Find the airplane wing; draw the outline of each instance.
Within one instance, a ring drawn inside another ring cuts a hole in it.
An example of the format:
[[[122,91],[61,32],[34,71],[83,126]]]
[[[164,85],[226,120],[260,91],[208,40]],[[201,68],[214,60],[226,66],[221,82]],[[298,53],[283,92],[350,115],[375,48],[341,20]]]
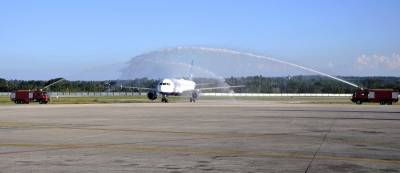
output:
[[[203,91],[208,90],[223,89],[235,88],[239,88],[246,87],[244,85],[240,85],[238,86],[230,86],[216,87],[202,88],[197,88],[197,90]]]
[[[122,90],[122,88],[134,89],[147,90],[151,90],[154,88],[149,88],[139,87],[125,86],[122,85],[120,86]]]

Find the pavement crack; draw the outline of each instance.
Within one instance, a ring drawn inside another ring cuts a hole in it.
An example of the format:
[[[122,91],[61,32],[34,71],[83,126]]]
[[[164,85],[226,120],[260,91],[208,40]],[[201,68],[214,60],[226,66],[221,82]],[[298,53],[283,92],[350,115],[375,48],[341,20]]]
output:
[[[311,160],[307,166],[306,171],[305,169],[305,173],[308,173],[310,171],[312,164],[316,158],[321,149],[327,138],[333,127],[336,122],[337,119],[334,119],[329,127],[328,132],[327,130],[323,137],[322,141],[319,146],[317,150],[315,151]]]

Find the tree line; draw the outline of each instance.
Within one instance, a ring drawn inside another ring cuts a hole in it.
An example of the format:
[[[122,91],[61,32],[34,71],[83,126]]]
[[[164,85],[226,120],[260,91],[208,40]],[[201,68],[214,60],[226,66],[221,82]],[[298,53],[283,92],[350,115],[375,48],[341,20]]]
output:
[[[322,76],[301,76],[273,77],[258,76],[238,77],[231,77],[223,79],[195,78],[196,83],[200,84],[202,88],[222,86],[230,85],[233,86],[243,85],[243,87],[232,89],[236,92],[249,93],[352,93],[356,88],[338,81]],[[146,88],[155,88],[159,80],[155,79],[141,78],[140,79],[126,80],[89,81],[71,81],[65,80],[46,88],[46,90],[56,92],[98,92],[117,91],[128,92],[133,91],[137,92],[140,90],[123,87],[126,86],[132,86]],[[396,90],[400,90],[400,77],[340,77],[343,79],[356,84],[364,88],[391,88]],[[41,89],[50,84],[60,79],[61,78],[52,79],[48,81],[40,80],[7,80],[0,78],[0,92],[10,92],[23,89],[31,89],[29,90]]]

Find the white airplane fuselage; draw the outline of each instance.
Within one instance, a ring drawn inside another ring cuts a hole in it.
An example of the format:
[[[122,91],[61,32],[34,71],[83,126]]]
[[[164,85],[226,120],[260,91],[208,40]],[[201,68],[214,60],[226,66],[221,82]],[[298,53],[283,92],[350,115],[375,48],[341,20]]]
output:
[[[157,90],[160,94],[165,95],[180,95],[185,92],[194,91],[196,86],[196,84],[194,81],[182,79],[170,79],[166,78],[168,79],[164,79],[159,82],[157,86]]]
[[[168,101],[167,97],[170,96],[175,96],[186,95],[190,96],[189,98],[190,102],[196,102],[200,95],[200,92],[206,90],[221,89],[230,88],[243,87],[241,86],[230,86],[216,87],[200,88],[196,88],[196,84],[193,80],[179,79],[171,78],[167,78],[162,80],[158,83],[156,88],[152,89],[146,88],[141,88],[144,89],[149,89],[147,96],[149,100],[155,100],[159,97],[157,96],[162,96],[161,101],[167,103]]]

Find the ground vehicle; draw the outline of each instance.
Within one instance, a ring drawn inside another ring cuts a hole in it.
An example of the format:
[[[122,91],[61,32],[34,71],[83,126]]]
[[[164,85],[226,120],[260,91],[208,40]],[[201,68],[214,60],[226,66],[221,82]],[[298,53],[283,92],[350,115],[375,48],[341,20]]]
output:
[[[378,102],[382,105],[387,104],[391,105],[393,102],[397,102],[398,100],[398,98],[399,92],[392,89],[366,89],[358,88],[353,94],[351,101],[357,104],[361,104],[364,102]]]
[[[38,102],[41,104],[47,104],[50,100],[49,96],[45,90],[51,86],[56,84],[64,80],[63,78],[58,78],[54,80],[53,81],[53,82],[40,89],[32,90],[18,90],[15,92],[11,93],[10,97],[11,101],[15,102],[17,104],[28,104],[31,102]]]
[[[27,90],[18,90],[10,95],[11,100],[17,104],[28,104],[31,102],[38,102],[41,104],[47,104],[49,101],[50,100],[48,95],[47,92],[40,90],[33,90],[35,91]]]

